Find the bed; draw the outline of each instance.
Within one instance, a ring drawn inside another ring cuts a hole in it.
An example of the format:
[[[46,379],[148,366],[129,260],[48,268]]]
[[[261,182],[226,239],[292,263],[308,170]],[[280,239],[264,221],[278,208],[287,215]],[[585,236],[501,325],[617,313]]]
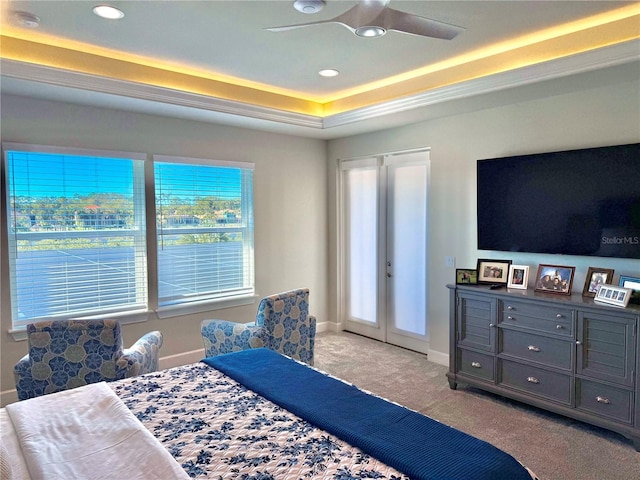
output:
[[[511,456],[487,443],[403,407],[370,394],[317,370],[266,349],[254,349],[206,359],[202,362],[165,370],[115,382],[90,385],[9,405],[0,411],[4,465],[9,462],[14,478],[81,478],[73,469],[91,468],[86,478],[118,478],[117,468],[127,472],[127,478],[154,478],[239,479],[252,480],[321,478],[342,480],[371,478],[397,480],[404,479],[527,480],[536,479],[535,475]],[[81,420],[70,430],[77,443],[71,446],[60,440],[60,424],[68,421],[70,415]],[[86,424],[106,431],[92,436],[104,444],[94,444],[73,433],[86,429]],[[62,419],[47,420],[43,428],[41,411],[54,412],[61,410]],[[55,459],[61,444],[65,444],[70,465]],[[36,433],[25,433],[23,423],[32,423]],[[51,475],[52,468],[63,465],[60,476]],[[131,432],[126,442],[121,442],[122,431]],[[48,443],[47,431],[57,438]]]

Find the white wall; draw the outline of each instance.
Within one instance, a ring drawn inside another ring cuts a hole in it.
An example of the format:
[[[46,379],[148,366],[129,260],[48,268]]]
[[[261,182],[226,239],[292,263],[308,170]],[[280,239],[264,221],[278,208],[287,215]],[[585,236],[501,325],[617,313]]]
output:
[[[326,141],[302,138],[197,122],[3,95],[1,135],[2,141],[103,149],[255,162],[254,193],[256,291],[261,296],[299,287],[308,287],[310,291],[310,309],[320,323],[328,322],[327,295],[327,196]],[[165,359],[164,365],[201,358],[202,342],[199,331],[199,321],[204,318],[220,318],[244,322],[255,320],[256,304],[195,315],[164,319],[155,319],[142,323],[125,325],[123,329],[125,344],[129,345],[145,332],[157,329],[163,331],[165,339],[161,354]],[[16,342],[8,332],[11,328],[7,266],[3,263],[1,283],[3,287],[0,326],[1,391],[14,390],[12,367],[27,351],[27,341]]]
[[[542,84],[492,97],[499,106],[435,119],[412,125],[354,137],[329,141],[328,153],[330,200],[330,285],[336,284],[336,159],[428,146],[431,147],[430,238],[429,310],[430,359],[444,364],[448,357],[448,291],[444,285],[455,282],[455,269],[445,267],[444,256],[455,256],[457,268],[475,268],[478,257],[510,259],[516,264],[531,265],[530,289],[539,263],[576,266],[573,292],[581,292],[588,266],[614,268],[617,274],[640,275],[640,261],[620,259],[477,251],[476,246],[476,180],[475,176],[476,160],[510,155],[640,142],[640,71],[636,66],[595,75],[584,75],[547,85]],[[330,292],[332,316],[339,317],[334,292]],[[514,93],[523,100],[513,102]],[[549,91],[560,92],[550,97]]]

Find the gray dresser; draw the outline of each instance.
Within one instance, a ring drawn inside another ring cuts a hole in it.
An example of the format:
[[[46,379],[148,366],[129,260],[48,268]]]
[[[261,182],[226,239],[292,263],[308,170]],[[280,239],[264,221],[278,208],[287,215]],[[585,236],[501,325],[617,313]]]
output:
[[[640,368],[640,306],[634,305],[624,308],[600,305],[578,294],[567,296],[539,293],[532,290],[491,290],[486,286],[446,285],[450,290],[450,367],[447,376],[452,389],[463,383],[617,432],[630,439],[636,450],[640,451],[640,384],[638,372]]]

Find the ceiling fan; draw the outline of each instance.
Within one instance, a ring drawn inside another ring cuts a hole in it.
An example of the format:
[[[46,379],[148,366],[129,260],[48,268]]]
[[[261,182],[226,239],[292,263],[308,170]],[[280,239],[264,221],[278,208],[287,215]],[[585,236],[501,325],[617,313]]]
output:
[[[416,35],[441,39],[451,40],[464,30],[464,28],[416,15],[393,9],[388,6],[391,0],[361,0],[354,6],[337,17],[321,21],[267,28],[267,30],[276,32],[329,23],[338,23],[349,29],[357,36],[370,38],[382,36],[389,30]],[[324,4],[323,0],[317,0],[317,3]],[[313,9],[314,13],[320,9]]]

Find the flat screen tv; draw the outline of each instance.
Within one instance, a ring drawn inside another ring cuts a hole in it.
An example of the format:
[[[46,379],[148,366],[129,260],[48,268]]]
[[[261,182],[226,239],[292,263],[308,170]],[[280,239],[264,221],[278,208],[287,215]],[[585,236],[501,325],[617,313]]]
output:
[[[632,144],[477,160],[477,220],[478,250],[525,252],[640,259],[640,143]]]

